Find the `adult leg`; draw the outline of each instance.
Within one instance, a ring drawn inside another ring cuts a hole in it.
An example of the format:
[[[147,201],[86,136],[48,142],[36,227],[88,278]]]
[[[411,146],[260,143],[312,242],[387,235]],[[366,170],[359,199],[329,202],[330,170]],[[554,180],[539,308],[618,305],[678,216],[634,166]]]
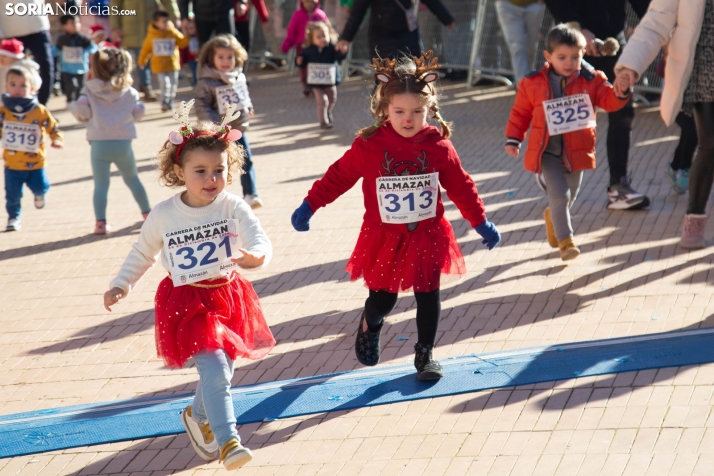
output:
[[[499,22],[511,55],[511,58],[514,71],[516,84],[530,71],[527,54],[527,50],[531,48],[527,43],[527,28],[525,8],[511,3],[508,1],[495,1],[496,10]]]
[[[115,141],[91,141],[90,145],[91,149],[90,153],[94,184],[93,202],[96,221],[101,221],[106,223],[106,214],[108,190],[110,185],[110,172],[112,152],[109,143]]]
[[[672,169],[676,171],[682,169],[690,169],[692,164],[692,160],[698,144],[698,139],[695,121],[693,116],[688,115],[681,111],[677,116],[676,123],[680,126],[681,130],[680,139],[671,164]]]
[[[54,62],[51,51],[51,41],[49,31],[45,31],[16,38],[32,53],[33,59],[40,67],[40,75],[42,82],[38,92],[38,100],[42,105],[46,104],[49,99],[53,84],[54,70]]]
[[[251,195],[256,196],[258,195],[256,183],[256,173],[253,164],[251,150],[245,132],[237,142],[242,145],[245,151],[245,156],[243,168],[242,167],[244,173],[241,176],[241,183],[244,196]]]
[[[224,15],[219,17],[215,23],[215,35],[226,34],[231,34],[235,36],[235,25],[233,19],[229,13],[227,13]]]
[[[246,51],[250,53],[250,47],[251,43],[250,34],[250,25],[248,21],[236,21],[235,24],[236,36],[240,44],[244,47]]]
[[[215,22],[211,21],[195,20],[197,35],[199,42],[200,46],[202,46],[209,41],[213,33],[216,26]]]
[[[15,171],[5,167],[4,180],[5,178],[6,205],[6,209],[9,219],[19,218],[21,211],[21,201],[23,193],[23,186],[29,173],[25,171]]]
[[[326,88],[313,87],[311,88],[316,100],[318,122],[321,124],[325,124],[329,122],[327,114],[328,112],[328,97],[326,93]]]
[[[234,366],[234,362],[229,359],[227,355],[221,348],[217,350],[204,351],[193,356],[200,378],[201,391],[199,401],[194,400],[194,416],[197,421],[208,421],[220,447],[233,438],[241,441],[235,427],[236,421],[230,389]]]
[[[536,69],[535,62],[540,35],[545,9],[545,3],[536,2],[524,8],[524,17],[526,28],[526,55],[528,71]]]
[[[130,190],[142,214],[148,213],[151,209],[148,197],[145,189],[139,178],[134,154],[131,145],[131,140],[117,140],[115,141],[105,141],[112,151],[113,160],[117,167],[121,175],[124,182]]]
[[[714,102],[696,103],[694,110],[694,116],[699,142],[699,148],[691,168],[689,191],[689,201],[687,214],[706,215],[706,205],[711,191],[714,178]]]

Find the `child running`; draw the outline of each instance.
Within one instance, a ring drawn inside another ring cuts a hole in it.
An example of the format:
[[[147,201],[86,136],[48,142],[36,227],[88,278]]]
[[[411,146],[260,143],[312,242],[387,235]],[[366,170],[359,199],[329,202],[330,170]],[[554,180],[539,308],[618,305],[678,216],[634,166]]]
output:
[[[69,105],[70,112],[81,122],[88,122],[87,136],[91,149],[91,160],[94,182],[94,194],[93,201],[96,220],[94,234],[99,235],[107,234],[108,228],[106,217],[107,199],[110,182],[110,169],[112,162],[116,165],[125,183],[131,191],[144,219],[149,214],[150,206],[147,194],[139,178],[131,141],[137,137],[135,123],[144,116],[145,110],[138,93],[131,85],[132,59],[127,51],[112,47],[101,49],[93,54],[91,61],[91,74],[93,79],[88,80],[78,100]]]
[[[281,46],[282,53],[287,53],[291,48],[296,47],[296,53],[300,54],[302,50],[302,44],[305,40],[306,28],[309,22],[324,22],[329,24],[329,20],[327,15],[320,7],[320,0],[299,0],[299,8],[295,10],[288,25],[285,39]],[[309,97],[311,91],[310,87],[306,84],[306,69],[301,70],[301,81],[303,84],[303,93],[305,97]]]
[[[6,198],[6,208],[9,217],[6,231],[18,231],[21,227],[21,202],[25,183],[34,194],[34,206],[39,209],[44,208],[50,184],[45,171],[45,133],[51,137],[51,147],[59,149],[63,148],[63,137],[55,119],[45,107],[38,103],[36,86],[33,72],[22,67],[14,66],[8,70],[6,78],[6,94],[2,94],[2,105],[0,109],[0,132],[5,168],[4,174]]]
[[[355,348],[357,359],[364,365],[375,366],[380,360],[380,335],[384,319],[395,306],[399,292],[413,289],[417,304],[416,320],[418,333],[414,363],[420,380],[436,380],[443,376],[442,367],[432,358],[440,316],[440,274],[465,274],[465,262],[449,221],[445,217],[439,184],[443,186],[462,214],[483,238],[482,242],[491,250],[502,239],[495,226],[487,220],[483,203],[479,197],[475,183],[464,169],[450,139],[450,125],[440,116],[434,82],[438,77],[436,60],[430,50],[417,59],[373,60],[378,85],[371,101],[371,110],[377,122],[359,131],[359,136],[342,158],[329,167],[324,177],[314,183],[306,198],[292,216],[292,225],[298,231],[308,231],[311,215],[351,189],[361,177],[366,212],[358,240],[347,265],[352,280],[363,277],[370,292],[357,331]],[[428,112],[439,123],[440,129],[427,124]]]
[[[334,41],[330,39],[330,28],[328,24],[323,22],[315,22],[308,25],[302,52],[296,57],[296,65],[307,71],[306,78],[306,83],[311,89],[316,99],[318,120],[322,129],[330,129],[334,126],[332,113],[337,97],[337,91],[336,86],[341,83],[341,76],[338,64],[345,58],[344,54],[336,50]]]
[[[271,257],[272,245],[249,206],[239,197],[224,190],[242,163],[242,150],[235,142],[241,134],[227,125],[234,117],[232,108],[219,127],[206,122],[192,125],[187,121],[192,101],[188,104],[182,102],[181,129],[171,133],[158,154],[161,178],[170,187],[186,187],[170,199],[158,203],[142,226],[138,239],[104,297],[104,304],[108,310],[129,292],[160,256],[161,262],[169,274],[159,285],[155,299],[155,326],[157,353],[169,367],[182,368],[191,357],[195,362],[200,378],[193,403],[183,411],[181,417],[193,447],[202,459],[210,461],[218,457],[227,470],[238,469],[252,459],[251,451],[240,444],[230,391],[234,362],[239,357],[258,359],[266,355],[276,344],[263,315],[259,300],[250,282],[235,271],[236,267],[251,269],[267,264]]]
[[[168,12],[161,10],[156,10],[152,17],[152,22],[148,27],[148,31],[137,62],[142,68],[146,67],[150,55],[150,64],[152,73],[156,75],[162,92],[162,111],[174,110],[174,103],[178,82],[178,74],[180,69],[180,60],[179,49],[189,45],[189,39],[176,29],[170,21]]]
[[[256,174],[253,164],[251,150],[245,132],[249,126],[249,120],[253,115],[253,107],[248,90],[246,78],[243,72],[243,66],[248,57],[247,52],[232,35],[218,35],[203,46],[199,57],[198,72],[199,80],[194,91],[197,119],[215,122],[225,111],[226,104],[232,104],[240,114],[230,126],[243,132],[238,141],[245,151],[241,181],[244,200],[254,209],[264,206],[263,201],[259,198],[256,183]]]
[[[61,87],[66,96],[68,104],[77,99],[84,84],[85,76],[89,69],[89,55],[95,52],[97,47],[87,35],[79,32],[80,27],[80,17],[72,15],[64,15],[60,17],[62,32],[53,48],[53,57],[60,57],[61,77]]]
[[[506,153],[517,158],[527,131],[531,126],[531,135],[525,155],[524,166],[529,172],[544,174],[550,206],[543,211],[548,242],[552,248],[558,248],[563,261],[575,259],[581,252],[573,240],[573,230],[569,211],[578,194],[584,170],[596,167],[595,151],[596,135],[595,106],[610,112],[619,110],[628,102],[629,96],[622,98],[616,96],[604,73],[594,70],[582,61],[587,41],[581,32],[562,23],[553,28],[546,39],[545,64],[540,70],[530,73],[521,81],[506,129]]]

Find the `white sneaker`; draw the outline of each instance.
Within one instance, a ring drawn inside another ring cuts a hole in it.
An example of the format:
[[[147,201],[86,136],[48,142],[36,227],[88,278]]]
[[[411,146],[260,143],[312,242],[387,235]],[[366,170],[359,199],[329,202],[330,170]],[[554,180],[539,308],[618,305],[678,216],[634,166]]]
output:
[[[207,461],[213,461],[218,455],[218,444],[212,432],[208,423],[203,423],[195,421],[192,415],[192,406],[189,405],[181,414],[181,419],[184,427],[189,437],[191,443],[198,456]]]
[[[263,206],[263,202],[262,201],[258,196],[254,195],[245,195],[244,200],[252,209],[256,209],[261,207]]]
[[[235,470],[240,468],[252,460],[253,456],[251,451],[247,448],[243,447],[234,437],[222,446],[220,453],[221,453],[220,462],[222,462],[227,470]]]
[[[44,195],[35,195],[34,198],[34,204],[37,209],[43,209],[46,203]]]
[[[19,217],[15,217],[17,218],[10,218],[8,221],[7,228],[6,226],[6,231],[19,231],[21,227],[21,222]]]

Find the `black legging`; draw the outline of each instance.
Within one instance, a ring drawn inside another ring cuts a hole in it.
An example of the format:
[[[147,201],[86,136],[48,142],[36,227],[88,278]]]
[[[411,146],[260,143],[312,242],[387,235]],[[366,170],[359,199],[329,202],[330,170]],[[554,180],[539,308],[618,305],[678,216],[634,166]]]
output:
[[[429,346],[433,346],[435,344],[441,310],[440,299],[440,291],[437,289],[430,292],[414,292],[417,304],[417,310],[416,319],[418,335],[418,343]],[[365,319],[369,328],[375,330],[380,326],[386,316],[395,308],[398,294],[385,291],[379,291],[369,290],[369,296],[365,303]]]
[[[693,163],[690,174],[688,214],[695,214],[702,215],[706,213],[706,205],[711,191],[714,178],[714,101],[704,103],[696,103],[694,107],[694,116],[699,142],[699,148]]]
[[[675,151],[671,165],[672,169],[676,171],[682,169],[687,170],[691,168],[693,156],[698,144],[698,140],[696,126],[693,116],[680,112],[677,116],[675,121],[681,128],[680,140]]]

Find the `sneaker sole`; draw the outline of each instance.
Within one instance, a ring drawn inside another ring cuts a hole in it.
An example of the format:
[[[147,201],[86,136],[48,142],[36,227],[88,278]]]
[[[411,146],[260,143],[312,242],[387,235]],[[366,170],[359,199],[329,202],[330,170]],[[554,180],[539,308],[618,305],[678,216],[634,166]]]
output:
[[[241,453],[240,455],[236,455],[235,459],[233,458],[224,460],[224,466],[226,470],[234,470],[238,469],[242,467],[253,459],[253,455],[246,451]]]
[[[694,250],[695,249],[702,249],[706,247],[706,241],[702,242],[689,244],[680,242],[679,247],[686,249]]]
[[[186,420],[188,417],[184,410],[181,414],[181,420],[184,427],[188,436],[192,446],[199,457],[206,461],[211,461],[215,460],[218,456],[218,450],[214,453],[207,453],[204,449],[200,447],[193,437],[189,429],[188,424]]]
[[[428,372],[424,372],[417,374],[418,379],[421,381],[432,381],[441,379],[444,375],[443,373],[426,371]]]
[[[648,197],[642,197],[634,199],[610,201],[607,205],[607,209],[612,210],[635,210],[647,207],[650,203]]]

